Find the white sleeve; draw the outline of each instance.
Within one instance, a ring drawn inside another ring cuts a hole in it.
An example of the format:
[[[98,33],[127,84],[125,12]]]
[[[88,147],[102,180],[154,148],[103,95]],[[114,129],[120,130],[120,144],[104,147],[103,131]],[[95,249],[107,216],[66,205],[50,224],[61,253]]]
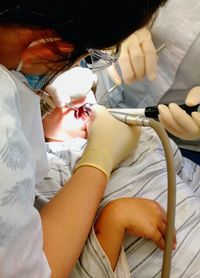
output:
[[[130,278],[130,272],[126,257],[122,247],[116,266],[115,271],[113,271],[109,260],[102,248],[97,239],[93,227],[79,259],[70,277],[71,278],[91,277],[100,278],[104,277],[107,278]]]
[[[34,207],[35,177],[35,161],[32,149],[26,138],[22,127],[19,121],[19,116],[14,105],[14,100],[13,95],[1,94],[0,103],[0,277],[5,278],[45,278],[50,277],[51,273],[48,263],[43,251],[43,239],[40,216],[38,212]]]

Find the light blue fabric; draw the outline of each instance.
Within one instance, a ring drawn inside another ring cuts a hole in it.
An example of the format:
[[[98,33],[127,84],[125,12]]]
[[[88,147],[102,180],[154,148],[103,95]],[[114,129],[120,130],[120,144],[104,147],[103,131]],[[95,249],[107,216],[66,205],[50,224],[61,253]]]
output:
[[[48,80],[48,76],[40,75],[25,75],[25,77],[28,83],[30,88],[35,90],[39,90],[46,84]]]

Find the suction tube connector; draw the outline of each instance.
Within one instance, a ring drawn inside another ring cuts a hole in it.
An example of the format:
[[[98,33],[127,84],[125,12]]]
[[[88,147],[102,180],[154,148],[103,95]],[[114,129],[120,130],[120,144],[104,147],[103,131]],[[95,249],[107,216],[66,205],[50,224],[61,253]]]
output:
[[[173,247],[174,231],[175,219],[176,197],[176,176],[172,151],[168,135],[162,125],[157,121],[153,119],[140,116],[135,116],[120,112],[119,108],[118,111],[114,111],[110,112],[115,118],[121,121],[130,125],[142,126],[144,127],[148,126],[154,129],[160,139],[163,146],[164,151],[166,160],[167,171],[168,187],[167,212],[167,219],[166,236],[164,252],[163,256],[162,273],[161,278],[170,278],[171,262]]]

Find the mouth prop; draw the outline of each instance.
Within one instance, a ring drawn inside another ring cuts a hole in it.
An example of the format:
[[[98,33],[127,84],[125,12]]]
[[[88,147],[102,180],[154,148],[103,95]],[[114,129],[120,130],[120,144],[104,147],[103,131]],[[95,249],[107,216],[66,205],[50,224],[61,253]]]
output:
[[[84,119],[90,115],[92,110],[91,108],[93,105],[94,104],[87,103],[79,107],[75,108],[73,108],[74,110],[74,116],[76,119],[80,119],[80,118]]]

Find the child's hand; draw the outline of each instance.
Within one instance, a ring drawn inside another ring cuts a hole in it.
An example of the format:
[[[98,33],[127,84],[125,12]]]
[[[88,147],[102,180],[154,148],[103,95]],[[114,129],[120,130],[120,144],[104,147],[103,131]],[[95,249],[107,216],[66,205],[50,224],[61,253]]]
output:
[[[132,235],[142,237],[153,240],[163,251],[165,243],[166,225],[166,213],[162,207],[156,202],[148,199],[136,198],[124,198],[118,201],[122,203],[118,205],[122,207],[121,208],[121,214],[125,221],[126,232]],[[174,234],[174,242],[173,249],[177,248],[176,247],[176,237]]]
[[[104,209],[98,218],[94,226],[95,233],[100,244],[110,261],[113,270],[114,270],[119,256],[125,233],[127,232],[131,235],[142,237],[153,240],[162,250],[164,249],[166,228],[166,214],[163,208],[156,202],[148,199],[138,198],[123,198],[112,201],[106,205]],[[174,240],[173,249],[177,248],[176,247],[176,236],[174,231]]]
[[[165,244],[166,222],[166,213],[162,207],[156,202],[149,199],[139,198],[122,198],[109,203],[100,217],[105,217],[110,215],[110,220],[112,223],[113,227],[120,228],[120,230],[124,229],[124,231],[131,235],[142,237],[152,240],[163,250]],[[177,248],[176,247],[176,237],[174,234],[174,242],[173,249]]]

